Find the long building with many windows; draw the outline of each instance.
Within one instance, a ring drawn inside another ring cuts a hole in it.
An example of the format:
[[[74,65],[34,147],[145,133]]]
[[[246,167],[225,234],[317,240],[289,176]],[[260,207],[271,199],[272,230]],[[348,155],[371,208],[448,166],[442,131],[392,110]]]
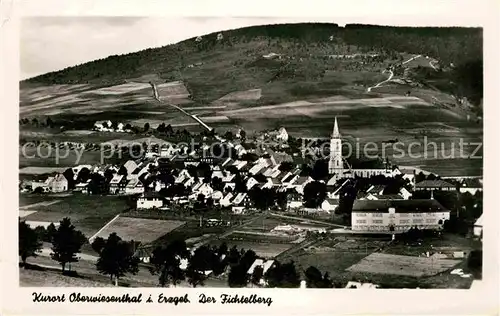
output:
[[[431,199],[418,199],[414,200],[356,200],[353,206],[351,218],[352,231],[369,231],[392,232],[398,233],[406,231],[414,227],[421,229],[441,229],[445,220],[450,219],[450,211],[444,208],[438,201]]]

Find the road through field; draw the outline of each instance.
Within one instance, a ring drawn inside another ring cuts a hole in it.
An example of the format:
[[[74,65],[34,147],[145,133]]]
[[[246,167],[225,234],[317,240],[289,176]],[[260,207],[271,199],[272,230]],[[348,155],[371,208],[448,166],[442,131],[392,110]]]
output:
[[[178,110],[182,113],[193,119],[201,125],[201,126],[209,131],[212,131],[212,128],[210,127],[199,118],[195,115],[190,114],[180,107],[174,104],[169,103],[161,101],[156,87],[157,86],[152,83],[151,84],[153,90],[154,98],[154,99],[161,103],[165,104]]]
[[[389,75],[388,79],[384,80],[385,81],[380,82],[373,86],[367,88],[367,92],[372,92],[370,91],[374,88],[380,87],[383,84],[390,81],[393,78],[394,74],[392,70],[387,70],[389,71]],[[403,62],[402,61],[402,65],[406,64],[406,63],[410,62],[415,59],[421,57],[421,55],[417,55]],[[387,71],[385,70],[382,72],[384,73]],[[432,68],[432,65],[431,66]]]
[[[383,84],[390,81],[393,78],[394,74],[392,70],[388,70],[389,74],[389,77],[385,80],[376,84],[377,85],[373,86],[367,88],[367,92],[372,92],[370,91],[374,88],[380,87]],[[385,70],[382,72],[384,73],[387,71]]]
[[[344,228],[346,226],[344,225],[335,224],[331,223],[322,221],[299,217],[289,216],[276,213],[270,213],[270,215],[277,217],[285,218],[290,219],[297,220],[301,220],[312,223],[318,224],[331,226],[340,228]]]

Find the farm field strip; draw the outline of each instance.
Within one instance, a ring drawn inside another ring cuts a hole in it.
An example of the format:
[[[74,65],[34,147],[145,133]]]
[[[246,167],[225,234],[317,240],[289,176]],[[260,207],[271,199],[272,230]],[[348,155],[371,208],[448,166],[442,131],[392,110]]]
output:
[[[409,256],[395,255],[380,253],[372,253],[347,269],[348,271],[357,272],[381,274],[388,274],[410,276],[418,277],[431,276],[447,270],[460,263],[460,260],[440,259],[423,257]]]
[[[139,241],[143,243],[147,243],[152,242],[160,237],[177,228],[185,224],[183,221],[163,220],[146,219],[131,217],[119,217],[93,237],[95,238],[99,237],[106,238],[112,233],[114,232],[124,240],[132,240]]]

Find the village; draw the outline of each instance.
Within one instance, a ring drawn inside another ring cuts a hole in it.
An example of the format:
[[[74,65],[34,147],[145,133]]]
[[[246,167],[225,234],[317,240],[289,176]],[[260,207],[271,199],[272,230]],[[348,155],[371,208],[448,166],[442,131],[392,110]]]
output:
[[[253,139],[246,139],[244,132],[237,132],[230,140],[214,134],[202,137],[206,142],[193,147],[169,142],[153,136],[126,142],[108,142],[109,150],[118,150],[134,157],[117,164],[78,165],[42,179],[20,181],[20,200],[36,198],[37,202],[20,206],[20,218],[32,228],[46,231],[57,229],[67,217],[82,231],[93,250],[82,251],[79,264],[92,275],[88,262],[97,262],[98,258],[94,244],[114,233],[124,240],[133,243],[134,255],[146,266],[153,264],[155,249],[167,246],[174,240],[182,238],[192,257],[209,256],[220,258],[196,271],[203,275],[207,286],[227,285],[229,264],[219,267],[231,247],[253,252],[237,267],[243,266],[248,278],[237,285],[250,283],[254,286],[271,286],[265,276],[270,268],[291,259],[311,274],[306,264],[314,262],[320,271],[326,272],[333,281],[327,282],[321,277],[314,279],[307,273],[301,280],[301,287],[323,287],[318,284],[352,288],[394,286],[394,276],[414,278],[446,274],[449,280],[449,269],[461,281],[445,281],[459,287],[471,286],[472,274],[463,262],[477,251],[482,238],[482,179],[459,177],[443,179],[437,175],[417,168],[391,165],[388,160],[375,166],[357,168],[341,156],[342,139],[336,117],[329,143],[329,159],[299,159],[303,154],[298,147],[289,145],[293,141],[284,128],[265,132]],[[50,243],[44,243],[41,255],[34,259],[49,267]],[[142,274],[129,282],[136,285],[155,284],[150,275]],[[458,245],[448,245],[440,239],[442,233],[461,236]],[[114,125],[110,122],[96,122],[95,128],[102,132]],[[185,272],[189,263],[186,257],[179,256],[179,265]],[[375,283],[373,275],[393,276],[389,281],[385,278]],[[388,271],[391,265],[401,265],[400,272]],[[130,129],[118,123],[117,129],[124,132]],[[369,280],[358,275],[371,274]],[[434,245],[424,241],[430,237]],[[93,212],[93,216],[85,217],[87,212]],[[98,209],[106,209],[100,215]]]

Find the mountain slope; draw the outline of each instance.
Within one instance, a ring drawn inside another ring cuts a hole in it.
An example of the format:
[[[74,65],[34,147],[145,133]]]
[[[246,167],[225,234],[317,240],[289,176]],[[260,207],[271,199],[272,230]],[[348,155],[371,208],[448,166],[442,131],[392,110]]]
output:
[[[346,85],[367,85],[375,83],[381,78],[381,70],[402,59],[401,53],[429,55],[444,65],[454,64],[459,66],[477,60],[482,66],[482,30],[478,28],[408,28],[362,25],[347,25],[344,29],[335,24],[315,23],[269,25],[244,28],[205,35],[198,41],[193,38],[171,45],[118,56],[113,56],[39,76],[25,81],[21,85],[73,84],[82,83],[101,85],[117,84],[132,80],[147,81],[154,79],[159,82],[178,80],[184,81],[195,102],[206,103],[215,100],[232,91],[259,88],[265,89],[263,102],[275,103],[305,96],[323,96],[349,92],[340,89]],[[464,95],[474,94],[477,99],[479,85],[470,85],[471,78],[456,75],[455,90]],[[348,58],[336,58],[340,55],[348,55],[369,54],[378,56],[371,57],[363,56],[355,61]],[[479,77],[472,78],[472,82],[482,81],[482,68]],[[278,54],[282,57],[263,58],[270,53]],[[463,79],[467,82],[462,86]]]

